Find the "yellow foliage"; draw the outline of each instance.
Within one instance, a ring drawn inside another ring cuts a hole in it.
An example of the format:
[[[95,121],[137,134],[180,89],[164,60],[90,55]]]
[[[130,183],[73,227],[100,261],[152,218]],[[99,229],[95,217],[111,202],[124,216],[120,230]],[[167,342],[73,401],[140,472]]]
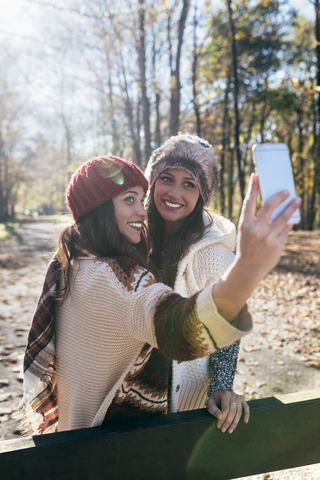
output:
[[[294,78],[292,78],[291,81],[294,86],[298,86],[300,85],[300,81],[298,79]]]
[[[235,35],[235,40],[239,41],[240,40],[245,37],[245,33],[243,32],[237,32]]]
[[[320,86],[319,85],[315,87],[315,91],[320,92]]]

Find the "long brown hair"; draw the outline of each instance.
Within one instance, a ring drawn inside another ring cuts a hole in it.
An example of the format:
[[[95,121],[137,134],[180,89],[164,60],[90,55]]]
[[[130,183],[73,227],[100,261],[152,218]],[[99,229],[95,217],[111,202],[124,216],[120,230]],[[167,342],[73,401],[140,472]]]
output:
[[[200,194],[197,204],[193,211],[187,216],[183,225],[179,231],[168,239],[165,245],[165,223],[156,207],[154,199],[154,195],[155,183],[150,190],[146,206],[148,217],[148,239],[149,259],[161,274],[161,281],[173,288],[177,272],[178,263],[187,252],[189,247],[201,239],[204,235],[206,231],[212,224],[213,220],[208,211],[204,209],[204,202]],[[209,224],[205,226],[203,215],[204,210],[207,214],[209,219]]]
[[[128,257],[134,260],[143,267],[155,273],[154,270],[147,260],[147,252],[146,229],[144,228],[141,235],[141,241],[136,245],[131,244],[127,238],[121,233],[116,222],[113,201],[110,199],[84,215],[75,223],[64,228],[60,233],[57,257],[61,265],[61,272],[65,280],[64,287],[60,288],[58,300],[63,301],[69,293],[70,289],[70,274],[71,261],[78,257],[76,245],[80,244],[83,248],[87,249],[92,253],[101,258],[120,256]]]

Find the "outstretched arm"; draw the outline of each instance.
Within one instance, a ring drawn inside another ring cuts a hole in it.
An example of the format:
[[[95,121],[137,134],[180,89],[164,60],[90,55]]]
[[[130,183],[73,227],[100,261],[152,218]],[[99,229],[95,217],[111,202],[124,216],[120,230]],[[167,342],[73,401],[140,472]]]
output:
[[[244,202],[239,223],[236,258],[234,262],[225,273],[219,282],[213,286],[213,298],[220,315],[235,326],[237,321],[236,317],[258,284],[264,277],[278,262],[282,253],[288,234],[292,227],[288,222],[302,201],[298,198],[294,199],[288,206],[273,222],[269,224],[273,210],[289,196],[289,192],[283,191],[276,194],[267,200],[256,217],[256,208],[258,192],[258,176],[252,173],[248,190]]]

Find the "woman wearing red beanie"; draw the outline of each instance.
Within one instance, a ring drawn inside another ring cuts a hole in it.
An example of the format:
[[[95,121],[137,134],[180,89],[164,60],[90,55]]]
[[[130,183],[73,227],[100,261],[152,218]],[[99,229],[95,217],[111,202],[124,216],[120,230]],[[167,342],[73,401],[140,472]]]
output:
[[[281,194],[276,197],[262,219],[254,219],[257,189],[256,183],[252,182],[243,213],[242,232],[238,246],[238,259],[219,285],[211,285],[189,298],[184,298],[165,285],[157,282],[147,263],[143,225],[146,215],[143,203],[148,184],[141,170],[131,162],[115,157],[99,157],[84,163],[73,175],[67,190],[67,202],[72,212],[75,222],[63,230],[60,236],[59,248],[49,266],[43,289],[30,329],[24,363],[24,396],[19,408],[25,420],[25,431],[33,434],[90,427],[137,417],[168,413],[168,373],[171,360],[184,361],[203,357],[234,342],[250,331],[252,327],[251,315],[243,312],[246,300],[261,279],[279,259],[287,230],[286,223],[296,206],[291,205],[273,225],[274,240],[257,239],[252,233],[257,224],[268,228],[268,212],[281,202]],[[227,301],[237,282],[247,285],[235,291],[233,305]],[[255,271],[247,283],[243,281],[248,267]]]

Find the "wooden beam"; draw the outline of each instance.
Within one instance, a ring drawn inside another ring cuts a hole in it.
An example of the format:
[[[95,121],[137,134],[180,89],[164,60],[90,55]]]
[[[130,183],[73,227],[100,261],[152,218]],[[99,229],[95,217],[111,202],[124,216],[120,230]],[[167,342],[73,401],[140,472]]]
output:
[[[85,479],[132,480],[223,480],[316,463],[320,463],[320,398],[288,403],[272,398],[250,401],[251,417],[248,426],[242,422],[231,435],[227,433],[223,434],[216,428],[216,423],[205,409],[162,416],[151,419],[134,420],[130,422],[109,426],[23,438],[0,442],[0,480],[40,480],[51,479],[72,480]]]

